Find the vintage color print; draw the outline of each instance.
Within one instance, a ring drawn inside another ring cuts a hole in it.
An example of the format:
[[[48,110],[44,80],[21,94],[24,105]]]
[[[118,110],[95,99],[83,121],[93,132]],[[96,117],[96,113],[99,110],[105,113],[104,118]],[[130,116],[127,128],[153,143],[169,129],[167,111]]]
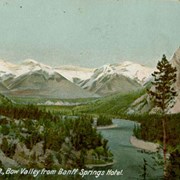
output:
[[[91,180],[95,179],[110,180],[161,179],[165,178],[175,180],[180,178],[180,136],[180,127],[179,123],[180,115],[180,98],[179,94],[180,84],[180,2],[176,0],[0,0],[0,148],[0,179],[56,179],[64,180],[79,179]]]

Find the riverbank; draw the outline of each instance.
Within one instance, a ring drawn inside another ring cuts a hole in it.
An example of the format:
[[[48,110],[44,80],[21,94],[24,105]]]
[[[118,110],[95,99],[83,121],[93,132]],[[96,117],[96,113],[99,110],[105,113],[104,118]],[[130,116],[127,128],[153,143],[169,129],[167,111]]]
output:
[[[113,165],[111,166],[94,168],[95,170],[99,170],[104,169],[104,170],[111,169],[114,171],[123,169],[124,173],[122,177],[118,176],[100,176],[96,178],[87,177],[86,180],[92,179],[95,180],[95,179],[102,180],[108,180],[112,179],[114,180],[118,180],[123,179],[121,180],[139,179],[140,177],[140,173],[142,169],[142,167],[141,169],[143,157],[144,158],[148,161],[149,166],[153,167],[154,162],[152,158],[152,154],[147,153],[143,153],[143,154],[134,147],[130,142],[130,137],[132,136],[133,132],[134,125],[134,121],[127,120],[121,119],[113,119],[113,123],[117,125],[117,127],[115,128],[104,130],[99,130],[103,137],[108,140],[109,146],[113,154],[113,160],[115,161]],[[148,173],[150,178],[153,179],[160,179],[159,177],[163,176],[163,171],[161,167],[162,166],[157,166],[155,171],[150,168],[148,168]]]
[[[160,146],[160,145],[155,143],[149,142],[144,141],[136,138],[135,136],[131,136],[130,139],[131,144],[135,147],[138,148],[153,152],[157,152]]]
[[[87,164],[86,167],[90,169],[92,168],[99,167],[103,167],[112,166],[114,163],[114,161],[112,162],[101,164]]]
[[[111,124],[113,125],[103,126],[97,126],[97,130],[107,129],[116,128],[117,126],[117,124]]]

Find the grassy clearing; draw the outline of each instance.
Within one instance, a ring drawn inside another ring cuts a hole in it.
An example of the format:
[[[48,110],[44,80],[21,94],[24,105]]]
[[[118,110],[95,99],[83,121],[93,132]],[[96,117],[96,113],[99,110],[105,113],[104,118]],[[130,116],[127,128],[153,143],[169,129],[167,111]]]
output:
[[[50,112],[63,114],[64,115],[72,115],[76,114],[78,115],[83,113],[84,114],[89,113],[87,114],[92,114],[97,115],[102,114],[108,116],[119,116],[125,112],[131,103],[143,94],[146,92],[143,89],[139,91],[135,91],[127,94],[123,94],[121,93],[101,98],[88,98],[68,99],[57,99],[37,98],[29,98],[15,97],[11,97],[13,101],[14,101],[19,104],[30,104],[45,103],[46,101],[57,102],[59,101],[72,103],[73,104],[67,106],[63,105],[59,106],[53,105],[38,105],[39,108]],[[73,103],[82,103],[82,105],[74,105]]]
[[[98,98],[84,98],[68,99],[52,98],[36,97],[21,97],[9,96],[10,99],[19,104],[31,104],[44,103],[48,101],[55,102],[53,103],[61,101],[62,102],[77,103],[87,103],[95,100]]]
[[[90,103],[86,105],[76,107],[75,109],[73,110],[81,113],[100,114],[109,115],[120,116],[120,115],[125,113],[130,104],[132,103],[139,97],[145,93],[145,90],[143,89],[139,91],[135,91],[131,93],[125,94],[119,94],[113,95],[99,99]]]

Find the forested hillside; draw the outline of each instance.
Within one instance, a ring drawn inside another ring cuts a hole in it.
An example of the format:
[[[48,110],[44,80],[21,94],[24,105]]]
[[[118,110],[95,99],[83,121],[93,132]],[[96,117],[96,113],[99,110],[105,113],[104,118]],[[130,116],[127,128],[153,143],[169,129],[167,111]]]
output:
[[[112,154],[108,148],[108,141],[101,136],[92,125],[93,123],[92,118],[88,116],[83,116],[75,119],[71,118],[65,119],[65,118],[43,110],[39,110],[38,107],[31,105],[21,105],[13,104],[9,99],[4,99],[7,101],[0,105],[0,130],[1,134],[0,141],[0,157],[1,167],[6,169],[10,167],[19,168],[17,167],[40,168],[45,168],[49,169],[62,167],[67,168],[84,167],[89,164],[103,164],[113,161]]]

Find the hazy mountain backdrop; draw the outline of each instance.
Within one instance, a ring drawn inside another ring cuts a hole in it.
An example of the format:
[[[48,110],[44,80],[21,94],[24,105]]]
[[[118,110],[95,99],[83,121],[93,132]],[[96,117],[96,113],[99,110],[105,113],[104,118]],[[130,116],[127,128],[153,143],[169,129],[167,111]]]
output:
[[[125,93],[133,91],[141,88],[143,84],[152,71],[152,69],[144,66],[127,61],[121,64],[108,64],[96,69],[92,69],[80,67],[72,66],[51,67],[44,64],[39,63],[34,60],[29,59],[18,65],[10,63],[5,61],[0,60],[0,88],[1,92],[8,95],[19,96],[39,97],[60,98],[75,98],[96,97],[108,95],[120,92]]]

